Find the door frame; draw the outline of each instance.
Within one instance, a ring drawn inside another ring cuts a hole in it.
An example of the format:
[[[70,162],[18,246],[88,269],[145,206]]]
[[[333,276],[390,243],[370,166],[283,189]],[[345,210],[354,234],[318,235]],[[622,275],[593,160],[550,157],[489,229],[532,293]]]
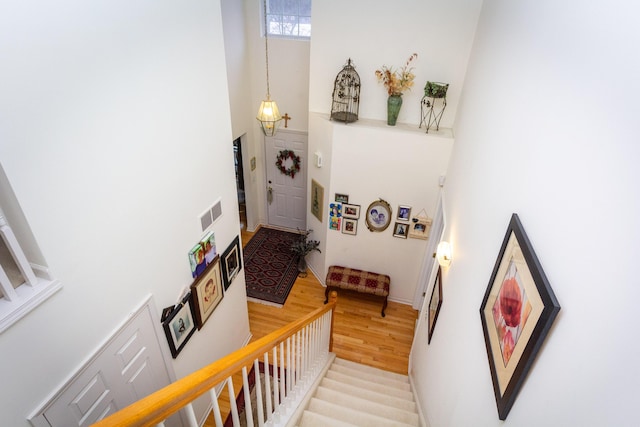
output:
[[[438,202],[435,211],[430,235],[424,257],[412,305],[413,308],[420,311],[421,316],[428,289],[436,270],[437,262],[434,256],[437,246],[442,239],[446,226],[446,218],[444,204],[444,191],[441,190],[438,198]],[[438,233],[438,228],[441,231]]]

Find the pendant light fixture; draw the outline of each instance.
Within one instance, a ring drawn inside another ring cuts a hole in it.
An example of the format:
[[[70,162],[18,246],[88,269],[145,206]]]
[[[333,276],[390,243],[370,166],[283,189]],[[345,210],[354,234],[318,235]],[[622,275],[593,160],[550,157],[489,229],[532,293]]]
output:
[[[267,90],[266,99],[262,101],[258,112],[257,119],[260,122],[262,130],[265,136],[273,136],[276,134],[277,128],[282,118],[278,108],[276,102],[271,100],[270,96],[269,77],[268,33],[269,33],[267,26],[267,0],[263,0],[264,9],[263,12],[264,20],[265,42],[266,76]]]

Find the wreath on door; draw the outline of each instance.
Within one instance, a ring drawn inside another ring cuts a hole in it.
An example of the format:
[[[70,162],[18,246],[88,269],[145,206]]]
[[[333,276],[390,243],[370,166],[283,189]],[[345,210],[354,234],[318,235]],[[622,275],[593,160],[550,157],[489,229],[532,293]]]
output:
[[[300,165],[301,161],[300,157],[295,154],[293,150],[281,150],[278,155],[275,164],[277,166],[281,173],[294,178],[296,173],[300,172]],[[287,159],[291,159],[293,163],[292,163],[291,167],[287,168],[284,163],[285,163]]]

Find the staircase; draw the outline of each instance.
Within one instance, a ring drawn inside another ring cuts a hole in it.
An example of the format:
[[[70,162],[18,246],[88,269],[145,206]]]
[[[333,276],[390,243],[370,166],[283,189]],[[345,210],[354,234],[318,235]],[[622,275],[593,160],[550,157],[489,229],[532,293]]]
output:
[[[407,376],[389,372],[342,359],[336,358],[319,384],[296,425],[300,427],[349,427],[358,426],[395,427],[420,426],[419,417]]]

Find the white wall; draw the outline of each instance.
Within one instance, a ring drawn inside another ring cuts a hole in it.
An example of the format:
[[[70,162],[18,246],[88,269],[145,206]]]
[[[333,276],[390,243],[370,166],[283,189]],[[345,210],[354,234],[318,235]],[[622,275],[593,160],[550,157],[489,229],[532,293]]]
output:
[[[323,279],[329,265],[341,265],[391,275],[390,299],[408,304],[412,304],[427,240],[410,238],[404,239],[392,237],[399,205],[412,206],[411,216],[415,216],[423,210],[426,215],[433,217],[439,191],[439,177],[445,174],[454,141],[449,132],[442,131],[438,134],[427,134],[412,127],[402,126],[390,127],[384,122],[363,119],[348,125],[329,121],[328,115],[311,114],[311,131],[313,139],[310,143],[310,152],[322,152],[325,166],[320,169],[311,166],[310,175],[319,182],[330,182],[325,188],[323,224],[316,228],[313,237],[323,243],[323,255],[316,255],[310,259],[313,270]],[[356,236],[328,229],[328,204],[335,200],[335,193],[349,194],[349,203],[362,206]],[[369,204],[381,198],[388,202],[393,210],[390,226],[384,232],[372,232],[365,226],[366,211]],[[330,168],[330,181],[322,174]],[[331,144],[331,150],[326,152],[328,140]],[[309,215],[316,222],[315,216]]]
[[[383,85],[376,80],[375,71],[384,65],[397,69],[403,65],[412,53],[418,53],[418,58],[413,63],[416,76],[412,90],[403,96],[403,104],[398,121],[418,126],[420,122],[420,103],[427,80],[450,83],[447,99],[448,104],[441,122],[442,127],[451,127],[455,120],[458,102],[481,0],[456,0],[444,2],[436,0],[399,0],[391,3],[381,0],[360,0],[356,1],[325,0],[313,2],[312,21],[313,26],[311,64],[310,68],[309,109],[314,112],[330,113],[335,78],[350,57],[360,77],[362,86],[359,118],[386,120],[386,106],[387,94]]]
[[[231,0],[223,0],[225,11],[244,9],[244,23],[240,22],[237,16],[224,13],[225,35],[225,42],[228,48],[227,57],[232,59],[229,65],[229,75],[234,136],[247,135],[246,144],[242,147],[248,149],[248,158],[256,156],[256,170],[250,171],[249,180],[245,180],[247,195],[247,204],[249,229],[254,229],[258,224],[267,224],[265,166],[275,160],[265,159],[264,144],[264,136],[255,117],[261,101],[265,99],[267,89],[265,55],[265,39],[261,36],[262,20],[262,0],[245,0],[238,2]],[[292,118],[288,123],[288,129],[306,132],[308,128],[309,66],[309,41],[270,37],[268,41],[269,57],[269,77],[271,98],[276,101],[282,115],[286,113]],[[236,61],[239,49],[246,49],[246,54],[242,61]],[[249,171],[250,167],[247,163],[244,168]],[[284,120],[280,126],[284,128]],[[239,41],[244,39],[244,45]]]
[[[6,356],[0,367],[0,410],[4,425],[25,426],[27,415],[70,375],[149,293],[153,294],[158,309],[175,303],[182,289],[192,281],[186,252],[201,238],[198,216],[218,198],[222,198],[223,215],[214,228],[219,252],[223,250],[239,232],[232,153],[232,140],[219,1],[177,5],[168,1],[117,2],[86,2],[65,0],[54,3],[32,0],[4,6],[0,19],[0,43],[2,94],[0,98],[0,161],[43,255],[55,276],[65,288],[0,336],[0,353]],[[197,332],[173,364],[178,378],[241,346],[249,333],[243,278],[242,272],[203,329]]]
[[[453,137],[450,127],[454,120],[479,9],[480,2],[458,1],[442,4],[436,1],[398,1],[390,8],[388,4],[377,0],[342,2],[330,0],[313,3],[313,33],[311,43],[309,99],[310,120],[309,153],[321,151],[325,166],[321,169],[310,167],[308,178],[317,180],[325,189],[325,216],[321,225],[309,212],[307,219],[310,228],[314,229],[314,238],[320,240],[323,253],[311,255],[309,264],[318,277],[323,279],[329,265],[337,264],[389,274],[392,279],[390,299],[408,304],[412,303],[426,244],[423,240],[394,238],[392,227],[381,233],[372,233],[366,228],[364,213],[371,202],[382,198],[391,204],[395,214],[399,204],[413,206],[415,215],[423,208],[429,216],[433,216],[439,190],[438,177],[446,174]],[[349,125],[327,121],[335,78],[350,57],[353,61],[362,83],[359,121]],[[375,78],[375,70],[384,65],[400,67],[414,51],[418,53],[415,69],[416,78],[413,90],[405,95],[397,127],[386,126],[386,90]],[[440,132],[431,131],[429,135],[418,129],[420,118],[420,102],[426,80],[447,82],[451,84]],[[336,192],[349,194],[350,202],[361,205],[362,211],[356,237],[328,230],[326,211]]]
[[[637,413],[640,346],[635,338],[640,333],[635,304],[640,297],[635,261],[640,231],[637,220],[640,215],[637,122],[639,59],[629,48],[639,43],[640,35],[635,18],[639,8],[624,2],[557,2],[485,0],[459,112],[456,140],[446,187],[448,222],[445,238],[453,243],[453,263],[443,276],[444,300],[430,346],[426,342],[426,321],[417,332],[411,362],[421,403],[432,426],[592,426],[637,424]],[[505,422],[499,422],[478,311],[510,217],[513,212],[518,213],[562,308]]]

